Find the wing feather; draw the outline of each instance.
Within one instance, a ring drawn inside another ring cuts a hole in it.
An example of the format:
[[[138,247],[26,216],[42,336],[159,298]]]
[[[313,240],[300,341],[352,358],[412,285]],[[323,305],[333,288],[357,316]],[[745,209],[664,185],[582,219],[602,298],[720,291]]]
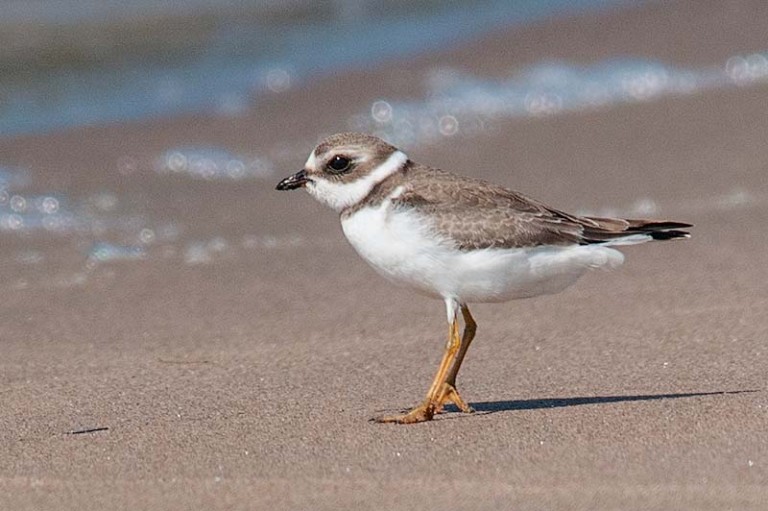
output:
[[[409,170],[408,185],[393,202],[396,207],[414,209],[428,217],[435,232],[462,250],[493,248],[512,248],[543,245],[563,245],[605,243],[637,235],[646,235],[651,239],[670,239],[689,236],[687,232],[680,230],[692,225],[679,222],[578,216],[554,209],[541,202],[514,191],[482,181],[467,178],[438,170],[415,165]]]

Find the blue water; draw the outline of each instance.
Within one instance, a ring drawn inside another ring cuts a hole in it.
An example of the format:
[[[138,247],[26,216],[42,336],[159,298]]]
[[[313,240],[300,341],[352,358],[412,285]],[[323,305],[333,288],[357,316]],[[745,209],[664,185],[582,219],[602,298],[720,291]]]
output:
[[[444,68],[432,71],[428,77],[425,97],[407,100],[382,98],[375,101],[367,111],[363,111],[349,120],[349,127],[356,131],[371,132],[399,146],[406,147],[445,137],[480,134],[493,121],[521,117],[542,117],[566,112],[593,109],[620,104],[648,101],[669,95],[691,94],[715,87],[723,87],[739,83],[736,68],[733,57],[731,73],[728,66],[688,69],[647,59],[615,58],[590,66],[578,66],[565,62],[546,62],[510,72],[507,78],[487,78]]]
[[[598,8],[629,3],[621,1],[521,1],[512,10],[506,1],[474,2],[477,11],[468,16],[467,8],[447,7],[403,15],[372,15],[347,24],[341,19],[303,26],[294,22],[268,28],[249,25],[225,25],[196,58],[180,58],[163,64],[126,61],[118,67],[82,67],[43,72],[26,81],[5,82],[0,72],[0,134],[36,133],[80,125],[174,115],[185,112],[212,111],[227,115],[241,115],[265,94],[278,94],[315,77],[368,66],[469,39],[488,30],[579,9]],[[523,68],[495,69],[494,78],[446,68],[420,70],[418,78],[424,80],[424,95],[412,97],[378,97],[344,121],[349,129],[375,133],[404,148],[450,138],[480,136],[500,120],[549,116],[724,88],[739,88],[768,83],[768,51],[740,55],[735,47],[731,58],[695,68],[621,55],[587,66],[569,62],[539,62]],[[67,189],[43,190],[32,179],[40,169],[24,169],[10,164],[0,157],[0,236],[29,241],[11,256],[19,265],[32,266],[56,260],[50,255],[74,246],[81,257],[59,281],[41,277],[40,283],[68,286],[84,285],[101,267],[122,261],[132,264],[161,257],[188,265],[213,264],[255,251],[292,249],[304,245],[320,246],[328,240],[270,236],[266,233],[252,233],[228,240],[218,232],[192,233],[188,219],[152,217],[143,198],[104,190],[85,196]],[[182,144],[151,154],[115,154],[116,170],[127,180],[138,182],[162,175],[165,181],[195,179],[203,182],[255,180],[271,186],[290,161],[310,150],[316,140],[284,140],[275,146],[258,147],[258,153],[243,154],[221,146]],[[738,189],[719,197],[688,202],[687,208],[742,207],[759,200]],[[652,197],[642,197],[620,211],[598,211],[593,215],[657,215],[659,206]],[[42,239],[51,240],[44,251],[35,242]],[[184,0],[201,5],[214,0]],[[105,11],[90,14],[102,18]]]
[[[201,111],[232,115],[241,115],[263,94],[278,93],[307,80],[356,68],[372,67],[384,61],[405,57],[463,42],[495,29],[528,23],[547,17],[634,4],[640,0],[484,0],[486,1],[429,3],[416,8],[400,7],[400,11],[380,10],[361,11],[352,20],[342,12],[336,18],[314,21],[303,18],[263,24],[222,18],[213,37],[194,52],[160,63],[127,58],[111,65],[60,67],[35,73],[22,79],[0,80],[0,136],[42,132],[75,126],[167,116]],[[110,1],[103,9],[66,8],[67,4],[82,7],[83,2],[49,2],[50,8],[26,12],[26,20],[38,18],[41,23],[78,23],[89,17],[106,18],[127,14]],[[187,0],[166,5],[165,11],[201,9],[211,2]],[[138,9],[159,8],[157,2],[123,2]],[[348,0],[339,3],[350,8],[375,1]]]

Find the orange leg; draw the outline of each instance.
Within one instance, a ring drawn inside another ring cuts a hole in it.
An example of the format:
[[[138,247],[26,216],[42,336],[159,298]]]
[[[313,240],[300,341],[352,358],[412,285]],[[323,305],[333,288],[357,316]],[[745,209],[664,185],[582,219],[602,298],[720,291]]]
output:
[[[451,365],[460,349],[461,342],[459,335],[458,319],[454,315],[449,327],[449,338],[440,364],[424,401],[407,413],[377,418],[376,422],[406,424],[422,422],[431,420],[438,409],[442,407],[442,402],[446,383]]]
[[[452,402],[463,412],[470,413],[474,411],[461,397],[456,388],[456,378],[469,347],[475,336],[477,325],[466,304],[462,304],[461,309],[465,324],[464,330],[459,350],[456,356],[452,367],[443,386],[443,392],[436,412],[440,413],[445,403]]]

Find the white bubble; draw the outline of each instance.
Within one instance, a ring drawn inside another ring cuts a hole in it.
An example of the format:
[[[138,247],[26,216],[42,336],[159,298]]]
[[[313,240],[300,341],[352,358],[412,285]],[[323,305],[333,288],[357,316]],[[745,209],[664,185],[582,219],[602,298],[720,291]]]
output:
[[[49,215],[58,212],[59,208],[59,202],[56,198],[52,197],[45,197],[42,201],[40,208],[42,212]]]
[[[373,102],[371,109],[371,115],[376,122],[383,123],[391,122],[393,113],[391,105],[386,101],[381,100]]]
[[[376,100],[366,110],[349,118],[348,125],[355,130],[380,134],[399,145],[404,141],[414,144],[433,141],[454,133],[453,119],[445,118],[446,113],[458,120],[458,127],[462,135],[477,133],[498,119],[559,114],[564,111],[581,111],[593,108],[653,99],[670,94],[688,94],[711,89],[751,83],[768,79],[768,52],[729,58],[724,70],[710,67],[688,68],[670,66],[646,59],[616,59],[585,67],[563,64],[536,65],[517,72],[504,79],[477,76],[445,70],[434,70],[426,83],[426,92],[422,97],[411,100],[392,101]],[[409,122],[412,130],[406,129],[403,122]],[[481,116],[481,122],[475,124],[474,119]]]
[[[213,159],[201,156],[194,156],[189,159],[189,171],[193,174],[203,178],[203,179],[210,180],[214,178],[218,172],[218,166]]]
[[[265,80],[267,88],[274,93],[281,93],[290,89],[291,85],[291,77],[289,73],[286,69],[278,68],[268,70]]]
[[[8,192],[4,189],[0,189],[0,205],[7,203],[10,197]]]
[[[638,100],[646,100],[656,96],[664,91],[667,81],[667,73],[662,70],[647,70],[649,71],[633,73],[625,77],[622,82],[623,89],[631,97]]]
[[[27,201],[23,196],[15,195],[10,198],[10,206],[13,211],[18,213],[23,212],[27,209]]]
[[[166,168],[173,172],[181,172],[187,169],[188,163],[186,156],[180,152],[170,152],[166,157]]]
[[[748,65],[746,61],[743,57],[737,55],[728,59],[725,66],[727,75],[736,83],[742,83],[750,80]]]
[[[153,242],[156,237],[155,232],[149,228],[145,228],[140,231],[139,236],[140,241],[145,244],[149,244]]]
[[[3,216],[1,220],[2,222],[2,227],[7,230],[18,230],[24,227],[24,219],[20,215],[14,214]]]
[[[755,79],[761,79],[768,76],[768,58],[762,54],[752,54],[747,57],[746,60],[751,76]]]
[[[273,175],[274,171],[274,167],[271,161],[260,157],[256,157],[251,160],[249,168],[249,174],[258,177],[269,177]]]
[[[562,99],[559,95],[537,92],[528,94],[525,99],[525,109],[532,115],[537,116],[550,115],[556,113],[562,109]]]
[[[229,177],[233,179],[238,179],[243,177],[245,173],[245,165],[242,160],[236,159],[232,159],[227,162],[226,167],[226,172]]]
[[[453,136],[458,132],[459,128],[459,123],[455,116],[451,115],[445,115],[439,118],[438,124],[438,128],[440,132],[443,136]]]
[[[193,178],[209,180],[220,179],[230,179],[237,180],[250,178],[271,177],[274,166],[270,160],[258,156],[248,157],[234,154],[228,151],[214,147],[186,147],[167,151],[159,161],[158,172],[184,173]]]

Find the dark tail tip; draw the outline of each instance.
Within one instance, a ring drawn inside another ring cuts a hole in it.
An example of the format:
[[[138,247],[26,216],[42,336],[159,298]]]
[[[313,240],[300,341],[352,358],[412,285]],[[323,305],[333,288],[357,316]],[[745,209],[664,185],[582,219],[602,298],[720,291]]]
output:
[[[653,240],[665,240],[686,238],[690,238],[690,233],[685,231],[677,230],[671,230],[667,231],[653,231],[648,233]]]
[[[690,238],[690,233],[686,229],[693,227],[693,225],[689,223],[669,221],[628,220],[630,225],[626,232],[631,233],[635,232],[649,235],[654,240],[666,240]]]

